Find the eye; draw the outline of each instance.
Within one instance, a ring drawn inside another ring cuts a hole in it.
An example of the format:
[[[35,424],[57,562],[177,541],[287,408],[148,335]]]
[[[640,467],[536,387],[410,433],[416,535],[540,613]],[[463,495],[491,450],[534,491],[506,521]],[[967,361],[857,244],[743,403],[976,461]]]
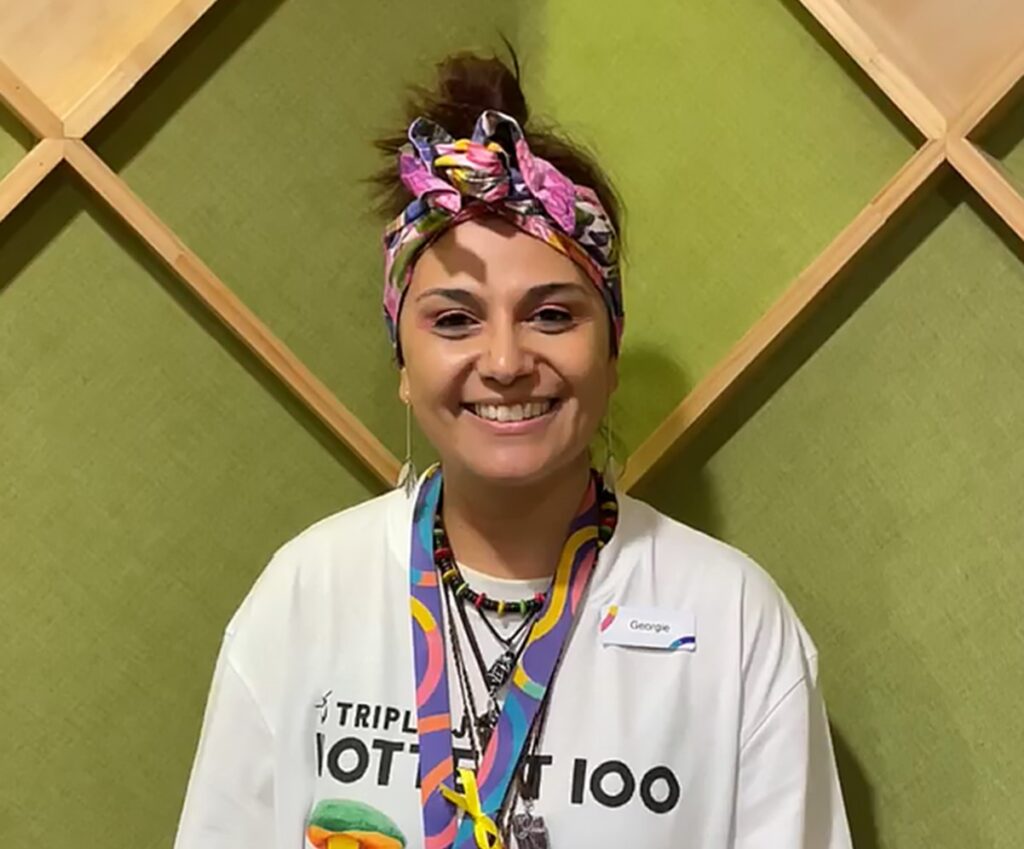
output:
[[[468,329],[471,325],[475,323],[475,318],[466,312],[456,311],[450,311],[437,316],[434,321],[434,328],[443,331],[458,331]]]
[[[554,329],[562,329],[568,327],[573,321],[573,314],[564,308],[547,306],[540,309],[532,315],[531,320],[541,325],[545,330]]]

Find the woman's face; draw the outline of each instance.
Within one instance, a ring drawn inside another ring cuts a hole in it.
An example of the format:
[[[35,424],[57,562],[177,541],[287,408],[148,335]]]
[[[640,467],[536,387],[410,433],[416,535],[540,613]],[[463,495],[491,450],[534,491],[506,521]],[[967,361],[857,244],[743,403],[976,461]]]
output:
[[[449,230],[419,256],[401,313],[399,331],[404,361],[399,394],[411,403],[419,426],[437,450],[446,468],[487,480],[521,484],[537,482],[581,460],[598,427],[617,382],[616,359],[610,356],[610,328],[604,301],[585,273],[565,255],[498,217],[471,219]]]

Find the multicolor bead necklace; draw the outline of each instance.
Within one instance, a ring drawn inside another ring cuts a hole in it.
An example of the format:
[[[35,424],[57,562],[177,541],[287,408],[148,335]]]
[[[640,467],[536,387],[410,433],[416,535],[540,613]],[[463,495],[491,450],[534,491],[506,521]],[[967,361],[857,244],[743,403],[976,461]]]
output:
[[[443,586],[449,633],[464,711],[468,714],[471,752],[477,767],[493,731],[500,711],[499,693],[507,683],[527,641],[537,614],[546,602],[547,593],[538,593],[531,599],[513,602],[498,601],[472,589],[459,571],[443,525],[440,502],[435,515],[434,538],[434,558]],[[543,817],[533,814],[534,791],[523,786],[523,773],[519,772],[497,815],[499,831],[506,843],[512,832],[523,849],[548,849],[547,832]],[[604,488],[602,478],[596,474],[599,510],[597,550],[601,550],[615,533],[618,516],[618,505],[614,492]],[[479,715],[473,696],[466,662],[459,645],[453,612],[457,614],[486,686],[488,697],[487,711]],[[473,606],[505,651],[490,667],[486,666],[475,635],[466,615],[466,605]],[[538,754],[550,698],[550,687],[544,695],[539,713],[530,727],[520,766]],[[518,613],[526,617],[510,638],[502,638],[486,615],[486,611],[499,614]],[[515,813],[516,803],[521,800],[525,806],[524,812]],[[527,638],[516,646],[521,635]]]
[[[495,613],[500,616],[510,613],[516,613],[525,616],[535,613],[541,609],[546,598],[546,593],[536,593],[532,598],[515,601],[498,600],[490,598],[484,593],[473,590],[463,576],[455,560],[443,523],[441,509],[438,509],[434,529],[434,555],[437,566],[444,584],[452,587],[454,595],[458,600],[466,602],[480,610]]]

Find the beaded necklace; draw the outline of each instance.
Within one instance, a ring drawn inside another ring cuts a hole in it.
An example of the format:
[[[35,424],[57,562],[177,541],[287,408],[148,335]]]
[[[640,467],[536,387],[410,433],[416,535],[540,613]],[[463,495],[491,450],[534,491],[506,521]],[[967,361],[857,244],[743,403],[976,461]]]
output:
[[[510,679],[528,638],[535,616],[534,612],[528,615],[508,640],[498,635],[493,626],[481,611],[481,618],[494,634],[504,649],[494,662],[488,665],[484,659],[476,634],[470,623],[464,599],[450,598],[448,614],[456,613],[462,625],[462,629],[473,655],[487,692],[487,703],[485,712],[478,713],[470,690],[470,700],[465,706],[470,711],[479,741],[479,751],[485,749],[500,714],[500,693]],[[456,665],[465,665],[460,646],[453,635],[453,649]],[[447,594],[452,595],[450,585]]]
[[[434,532],[435,545],[434,556],[443,583],[452,586],[457,599],[466,601],[477,609],[496,613],[500,616],[513,612],[526,615],[540,610],[546,598],[546,593],[536,593],[532,598],[515,601],[498,600],[490,598],[484,593],[479,593],[473,590],[463,576],[456,563],[443,523],[442,512],[439,506],[436,514]]]
[[[531,599],[513,603],[497,601],[471,589],[458,569],[441,520],[441,494],[439,486],[434,495],[433,559],[439,580],[464,710],[472,719],[469,723],[471,749],[477,772],[488,772],[490,765],[480,763],[499,716],[498,695],[515,669],[522,670],[521,652],[532,642],[536,614],[544,608],[549,593],[538,593]],[[527,697],[537,699],[523,742],[516,746],[502,791],[489,797],[499,801],[486,803],[479,815],[494,829],[494,838],[507,841],[510,827],[520,846],[542,849],[548,845],[543,817],[534,816],[532,808],[537,788],[529,780],[524,788],[523,770],[537,753],[549,702],[550,686],[546,686]],[[594,471],[592,483],[596,510],[596,551],[602,549],[614,532],[617,519],[617,503],[613,492],[604,488],[600,476]],[[489,694],[488,712],[482,716],[477,713],[466,665],[456,632],[454,610],[460,619]],[[485,664],[467,615],[467,604],[475,608],[487,627],[506,650],[490,668]],[[500,636],[485,614],[488,610],[501,616],[511,612],[520,612],[527,617],[510,639]],[[558,605],[565,605],[566,573],[561,565],[551,588],[558,582]],[[520,700],[535,687],[528,677],[517,683],[516,691],[509,697]],[[571,607],[575,611],[586,583],[574,582]],[[512,815],[518,798],[524,800],[525,812]],[[414,567],[414,586],[422,579]],[[546,614],[548,631],[552,628],[549,610]],[[556,672],[553,667],[548,674],[549,684]],[[560,650],[553,665],[560,665]],[[484,845],[482,836],[477,835],[478,845]],[[516,640],[524,635],[522,643],[516,647]],[[488,759],[496,754],[488,749]]]
[[[443,494],[439,499],[436,511],[434,527],[434,560],[444,586],[451,594],[465,634],[486,686],[488,697],[486,712],[478,713],[474,704],[465,704],[466,709],[471,711],[471,724],[477,732],[480,750],[485,748],[500,714],[499,693],[508,682],[525,647],[531,625],[546,599],[547,592],[536,592],[532,598],[515,601],[493,599],[469,586],[456,561],[443,523]],[[466,608],[467,604],[473,607],[496,640],[505,649],[489,666],[485,661],[473,628],[469,624]],[[508,639],[500,635],[487,616],[488,611],[503,617],[509,614],[521,614],[525,619]],[[452,635],[453,650],[459,650],[459,644]]]

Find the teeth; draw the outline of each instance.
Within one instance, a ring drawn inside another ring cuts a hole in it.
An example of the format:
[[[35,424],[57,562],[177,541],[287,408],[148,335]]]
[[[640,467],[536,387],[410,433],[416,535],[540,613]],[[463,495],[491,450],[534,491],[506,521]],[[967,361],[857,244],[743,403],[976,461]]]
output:
[[[525,404],[505,405],[491,405],[477,404],[473,407],[475,414],[484,419],[501,422],[513,422],[531,419],[545,414],[551,409],[553,402],[549,401],[538,401]]]

